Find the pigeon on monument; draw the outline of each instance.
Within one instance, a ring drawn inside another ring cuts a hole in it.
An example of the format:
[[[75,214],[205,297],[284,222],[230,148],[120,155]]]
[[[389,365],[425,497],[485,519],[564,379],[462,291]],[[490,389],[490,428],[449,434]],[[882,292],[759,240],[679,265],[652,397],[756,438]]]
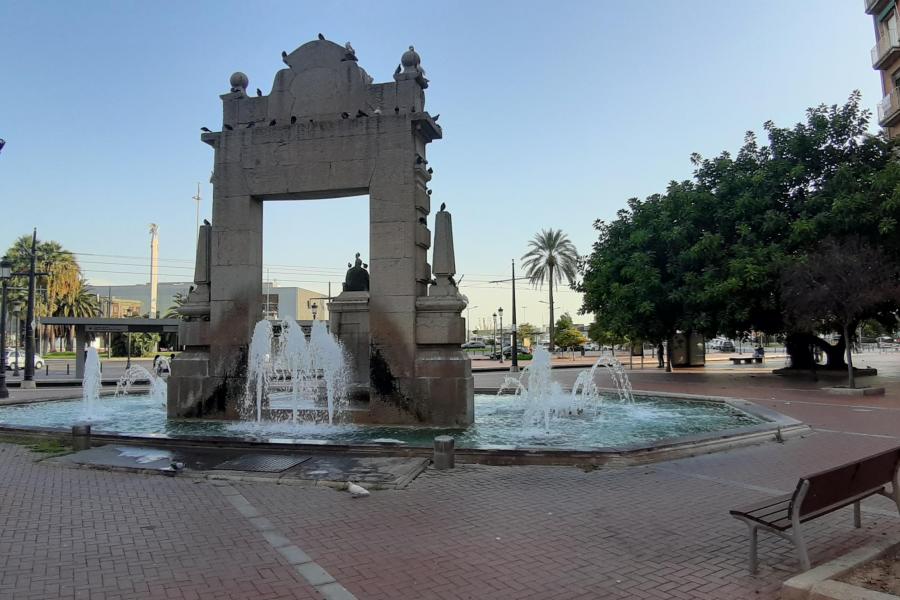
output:
[[[442,203],[440,207],[440,212],[444,212],[446,209],[446,204],[444,203]]]
[[[394,110],[395,114],[399,114],[400,110],[399,106],[395,106]]]
[[[269,126],[275,126],[277,121],[276,119],[272,119],[269,123]]]
[[[416,163],[417,165],[422,164],[424,163],[424,159],[419,155],[417,155],[416,159]]]
[[[203,223],[205,226],[209,226],[212,224],[206,219],[205,220],[204,218]]]
[[[432,121],[436,123],[438,120],[440,116],[440,114],[437,114],[432,117]]]
[[[434,171],[432,167],[431,169],[430,166],[427,170],[427,171],[429,174],[433,174]]]
[[[287,58],[288,54],[286,51],[282,51],[281,54],[282,59],[285,64],[287,64]]]
[[[356,114],[356,118],[362,118],[370,116],[362,110],[358,110]]]
[[[230,125],[226,124],[224,125],[224,129],[229,130],[227,131],[232,131],[233,129],[234,128]]]
[[[291,116],[290,121],[291,124],[295,124],[297,120],[297,117],[295,116]]]
[[[254,127],[255,123],[251,121],[251,122],[248,123],[247,128],[250,128]]]
[[[431,196],[433,191],[433,190],[430,189],[428,190],[427,191],[428,196]]]
[[[345,119],[349,118],[350,114],[346,112],[342,112],[341,114],[341,118],[344,119]]]
[[[422,225],[427,225],[427,221],[425,217],[419,217],[418,219],[419,223],[424,224]]]
[[[401,73],[402,68],[400,64],[399,63],[394,73],[394,75],[397,75]]]
[[[205,127],[201,127],[201,131],[204,132],[211,132],[211,130],[209,128]]]
[[[256,91],[257,97],[262,97],[262,92],[260,88],[257,88]]]
[[[325,41],[326,38],[325,37],[322,33],[318,33],[318,39],[321,41]]]

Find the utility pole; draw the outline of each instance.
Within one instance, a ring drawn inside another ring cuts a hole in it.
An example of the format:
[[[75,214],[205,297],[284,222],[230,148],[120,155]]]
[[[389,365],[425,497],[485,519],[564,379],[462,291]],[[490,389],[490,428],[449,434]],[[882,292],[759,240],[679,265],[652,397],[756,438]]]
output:
[[[195,231],[196,233],[195,248],[199,241],[200,209],[201,201],[202,200],[200,192],[200,184],[198,181],[197,186],[197,195],[191,198],[196,201],[196,222]]]
[[[510,372],[519,372],[518,366],[517,325],[516,300],[515,280],[526,280],[530,278],[522,277],[517,278],[515,275],[515,260],[510,261],[512,265],[511,278],[509,279],[491,281],[490,283],[496,283],[511,282],[512,286],[512,324],[511,347],[511,357],[512,363],[510,368]],[[502,342],[501,344],[501,356],[502,354]]]

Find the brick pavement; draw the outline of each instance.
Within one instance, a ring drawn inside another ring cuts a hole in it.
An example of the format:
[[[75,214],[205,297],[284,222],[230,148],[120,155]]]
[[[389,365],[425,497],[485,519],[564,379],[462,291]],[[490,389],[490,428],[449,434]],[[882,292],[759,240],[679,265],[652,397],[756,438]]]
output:
[[[790,544],[763,533],[760,544],[761,573],[751,577],[746,570],[746,528],[727,514],[729,507],[793,488],[798,476],[900,443],[900,405],[896,399],[897,378],[886,377],[891,393],[887,398],[851,400],[824,396],[811,384],[736,373],[715,377],[692,373],[656,374],[634,377],[637,388],[714,393],[721,387],[808,420],[818,431],[803,438],[645,466],[587,471],[569,467],[496,467],[465,465],[451,472],[427,471],[404,490],[374,492],[370,498],[355,500],[333,489],[235,482],[230,485],[254,508],[256,524],[213,484],[196,480],[55,467],[35,462],[39,457],[16,445],[0,445],[0,599],[85,598],[321,598],[285,556],[260,533],[260,517],[359,599],[775,598],[781,582],[799,569]],[[849,508],[813,522],[809,529],[810,554],[815,565],[849,548],[886,535],[900,539],[900,519],[885,498],[864,501],[864,529],[854,530]]]

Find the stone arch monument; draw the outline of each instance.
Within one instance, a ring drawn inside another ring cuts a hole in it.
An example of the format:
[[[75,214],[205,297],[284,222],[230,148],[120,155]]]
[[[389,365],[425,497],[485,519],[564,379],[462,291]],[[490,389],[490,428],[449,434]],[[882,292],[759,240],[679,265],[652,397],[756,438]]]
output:
[[[200,139],[215,149],[212,222],[203,224],[198,239],[195,285],[181,311],[184,319],[179,332],[185,351],[174,361],[169,386],[169,416],[236,418],[238,402],[244,393],[246,354],[253,326],[261,316],[263,208],[267,201],[331,198],[369,194],[370,202],[369,290],[347,290],[330,303],[331,329],[343,342],[351,357],[357,389],[368,393],[368,410],[360,418],[375,423],[420,423],[441,426],[467,426],[473,422],[473,385],[470,362],[459,346],[465,339],[465,323],[460,314],[467,302],[456,287],[450,213],[442,210],[435,218],[434,274],[427,259],[432,237],[426,223],[430,208],[426,146],[443,133],[425,108],[426,75],[413,46],[403,54],[393,82],[377,83],[358,65],[354,49],[319,38],[281,56],[287,67],[277,72],[270,95],[248,95],[249,78],[241,72],[231,76],[231,91],[223,95],[223,130],[203,133]],[[298,235],[315,224],[297,223]]]

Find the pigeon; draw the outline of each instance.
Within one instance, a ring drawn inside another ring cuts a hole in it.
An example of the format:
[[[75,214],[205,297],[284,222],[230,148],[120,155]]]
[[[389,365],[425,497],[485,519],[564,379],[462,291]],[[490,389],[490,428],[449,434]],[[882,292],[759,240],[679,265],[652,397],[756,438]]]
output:
[[[362,118],[370,116],[362,110],[358,110],[356,114],[356,118]]]
[[[322,33],[318,33],[318,38],[320,41],[324,41],[326,39],[324,35]]]
[[[444,203],[442,203],[440,207],[440,211],[442,212],[445,211],[446,207],[446,204]]]
[[[428,196],[431,196],[433,191],[433,190],[430,189],[428,190],[427,191]]]
[[[426,217],[419,217],[418,222],[424,225],[427,225],[427,220],[424,218]]]
[[[373,110],[373,114],[377,116],[382,114],[382,112],[380,108],[377,108]]]
[[[257,97],[261,97],[263,95],[261,90],[262,89],[258,88],[256,90]]]
[[[436,114],[432,119],[432,121],[436,123],[438,120],[440,116],[440,114]]]
[[[350,114],[346,112],[342,112],[341,114],[341,118],[344,119],[345,119],[349,118]]]
[[[229,125],[225,124],[224,127],[226,130],[231,131],[233,130],[233,127]]]
[[[291,116],[290,121],[291,124],[295,124],[297,120],[297,117],[295,116]]]
[[[401,73],[402,68],[400,64],[399,63],[394,73],[394,75],[397,75]]]
[[[254,122],[250,122],[249,124],[248,122],[247,128],[252,128],[255,124]]]
[[[430,166],[427,170],[427,171],[429,174],[433,174],[434,171],[432,167],[431,169]]]
[[[210,132],[212,131],[208,128],[206,127],[202,127],[200,128],[202,132]]]
[[[424,163],[424,159],[420,156],[417,155],[416,159],[416,163],[417,165],[422,164]]]
[[[269,126],[275,126],[277,121],[275,120],[277,119],[273,119],[269,122]]]
[[[286,60],[288,55],[286,51],[282,51],[281,54],[282,59],[287,65],[287,61]]]
[[[308,122],[310,123],[308,124],[312,124],[314,123],[314,119],[310,118]]]
[[[212,224],[206,219],[204,219],[203,222],[205,226],[209,226]]]

